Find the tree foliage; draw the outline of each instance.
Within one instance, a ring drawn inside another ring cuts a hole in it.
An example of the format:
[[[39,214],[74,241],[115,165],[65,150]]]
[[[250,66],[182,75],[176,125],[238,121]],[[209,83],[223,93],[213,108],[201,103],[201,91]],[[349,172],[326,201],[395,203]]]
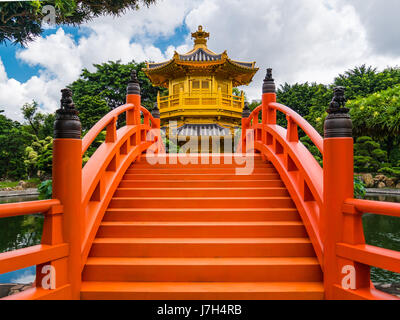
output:
[[[334,82],[334,86],[342,86],[346,88],[346,97],[350,100],[361,97],[365,97],[377,92],[388,89],[389,88],[400,83],[400,68],[388,68],[381,72],[371,66],[362,65],[353,69],[349,70],[335,78]]]
[[[19,123],[8,118],[1,113],[4,111],[0,111],[0,177],[8,179],[19,179],[26,176],[25,166],[23,160],[25,152],[25,146],[30,144],[33,139],[32,135],[25,131]]]
[[[388,163],[388,156],[387,152],[381,149],[380,143],[375,141],[370,137],[365,136],[357,139],[354,145],[354,168],[355,172],[360,173],[374,173],[378,172],[379,168],[386,166],[391,166]]]
[[[93,65],[96,69],[92,72],[86,69],[83,70],[80,78],[68,86],[73,92],[73,99],[80,113],[80,118],[83,119],[83,126],[86,130],[91,128],[99,119],[110,111],[126,103],[126,90],[130,77],[131,71],[136,70],[141,90],[141,97],[142,105],[151,111],[157,98],[157,91],[165,92],[166,89],[153,86],[148,78],[142,70],[146,65],[144,62],[140,63],[131,62],[123,65],[120,61],[114,62],[110,61],[107,63]]]
[[[34,135],[39,139],[44,139],[49,136],[53,136],[53,127],[55,118],[54,114],[45,114],[38,111],[39,106],[36,101],[32,101],[32,103],[26,103],[22,106],[21,110],[25,120],[28,125],[24,127],[25,130]]]
[[[52,5],[55,9],[55,22],[58,24],[75,25],[74,26],[81,24],[101,15],[109,15],[118,16],[130,9],[137,10],[140,5],[148,6],[156,2],[153,0],[53,0],[42,1],[35,0],[33,1],[25,1],[3,2],[0,7],[0,44],[9,41],[23,45],[33,40],[43,32],[43,24],[48,14],[45,6]]]
[[[42,178],[51,176],[52,164],[52,160],[53,140],[51,137],[47,137],[47,138],[43,140],[35,139],[30,146],[26,147],[25,152],[24,163],[26,167],[28,177],[38,176]]]
[[[286,83],[280,87],[277,91],[277,101],[280,103],[289,107],[298,113],[302,116],[305,116],[309,114],[311,108],[316,101],[314,100],[321,95],[321,91],[326,91],[326,87],[322,84],[310,83],[312,84],[307,83],[299,84],[297,83],[293,85]]]

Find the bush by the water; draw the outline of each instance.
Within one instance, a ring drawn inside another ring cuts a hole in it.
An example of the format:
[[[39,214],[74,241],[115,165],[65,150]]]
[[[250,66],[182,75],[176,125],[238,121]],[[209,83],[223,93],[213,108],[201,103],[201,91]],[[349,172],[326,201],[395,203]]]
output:
[[[46,180],[41,183],[38,188],[39,194],[39,200],[51,199],[52,197],[52,180]]]

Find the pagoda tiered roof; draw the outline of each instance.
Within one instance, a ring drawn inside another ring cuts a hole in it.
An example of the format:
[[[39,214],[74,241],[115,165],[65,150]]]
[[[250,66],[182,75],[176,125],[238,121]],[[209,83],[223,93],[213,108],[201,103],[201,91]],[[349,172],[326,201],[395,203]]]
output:
[[[194,39],[194,48],[186,54],[179,54],[175,51],[173,58],[167,61],[159,63],[148,63],[144,71],[155,86],[161,86],[168,87],[168,81],[174,79],[193,74],[198,75],[216,75],[233,81],[233,86],[246,85],[250,83],[255,74],[259,69],[255,67],[255,62],[243,62],[230,59],[226,51],[220,54],[217,54],[207,48],[207,39],[210,33],[204,32],[201,25],[196,32],[191,34]]]

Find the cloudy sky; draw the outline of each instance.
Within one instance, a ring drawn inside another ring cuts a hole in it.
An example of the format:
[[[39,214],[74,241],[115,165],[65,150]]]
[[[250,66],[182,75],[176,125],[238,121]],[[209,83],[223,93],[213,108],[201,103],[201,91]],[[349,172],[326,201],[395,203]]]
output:
[[[395,0],[158,0],[157,5],[130,12],[119,18],[101,17],[79,28],[57,27],[46,30],[45,34],[24,48],[11,45],[0,45],[0,110],[5,109],[6,115],[16,120],[21,120],[20,106],[35,99],[45,112],[52,112],[59,107],[60,89],[77,79],[82,68],[93,69],[92,64],[111,60],[132,61],[163,61],[172,57],[174,50],[184,54],[192,48],[190,34],[200,23],[210,33],[209,48],[218,53],[226,50],[231,58],[244,61],[256,61],[260,70],[251,85],[243,88],[250,100],[260,98],[261,83],[267,67],[272,67],[278,84],[312,81],[330,83],[336,75],[352,67],[366,63],[382,69],[388,66],[400,66],[400,0]]]

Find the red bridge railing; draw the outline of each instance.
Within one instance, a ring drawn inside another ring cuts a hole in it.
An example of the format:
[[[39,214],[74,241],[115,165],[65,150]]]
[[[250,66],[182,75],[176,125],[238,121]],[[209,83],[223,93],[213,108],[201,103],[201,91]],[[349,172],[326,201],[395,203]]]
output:
[[[293,110],[276,102],[275,84],[272,78],[272,71],[270,68],[264,81],[262,103],[250,115],[248,110],[244,110],[242,122],[242,138],[240,144],[242,152],[260,152],[264,159],[271,161],[281,176],[301,216],[314,247],[317,256],[324,273],[324,282],[327,299],[398,299],[398,298],[376,290],[370,280],[370,266],[400,273],[400,252],[366,245],[362,221],[362,214],[370,213],[400,217],[400,204],[354,199],[353,142],[351,131],[351,121],[343,105],[343,88],[337,89],[329,110],[330,115],[325,124],[325,138],[321,137],[311,125]],[[323,169],[308,150],[299,140],[298,128],[301,128],[323,155]],[[287,129],[277,124],[277,110],[286,116]]]
[[[161,137],[159,113],[154,116],[146,109],[141,106],[139,85],[134,72],[128,86],[127,103],[104,116],[81,140],[80,122],[72,101],[72,91],[63,89],[62,107],[57,113],[53,151],[53,200],[39,201],[0,205],[0,218],[38,213],[43,213],[45,216],[42,240],[40,245],[4,253],[0,253],[0,273],[5,273],[36,265],[36,279],[34,288],[12,296],[6,299],[80,299],[81,274],[93,241],[108,204],[124,173],[133,161],[139,161],[143,152],[150,150],[154,153],[165,153]],[[105,130],[105,141],[97,148],[82,169],[82,158],[95,140]],[[126,125],[117,129],[118,116],[126,114]],[[41,280],[47,276],[52,281],[49,286]],[[44,268],[48,273],[43,273]]]

